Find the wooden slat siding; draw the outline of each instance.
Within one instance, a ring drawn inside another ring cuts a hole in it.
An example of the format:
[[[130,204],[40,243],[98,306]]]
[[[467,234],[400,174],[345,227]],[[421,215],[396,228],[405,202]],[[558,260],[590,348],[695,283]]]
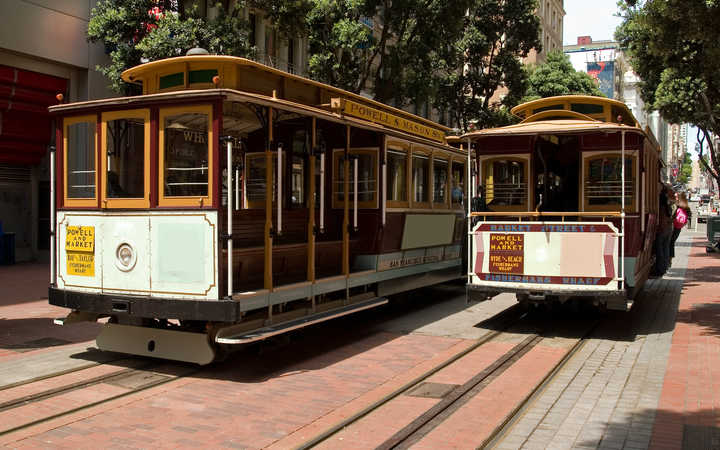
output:
[[[233,245],[238,248],[249,247],[258,247],[263,240],[264,232],[265,211],[261,209],[248,209],[244,210],[234,211],[233,216]],[[306,243],[308,229],[307,220],[307,209],[299,209],[297,210],[283,210],[283,235],[274,237],[273,244],[276,245]],[[226,215],[223,213],[221,218],[225,219]]]

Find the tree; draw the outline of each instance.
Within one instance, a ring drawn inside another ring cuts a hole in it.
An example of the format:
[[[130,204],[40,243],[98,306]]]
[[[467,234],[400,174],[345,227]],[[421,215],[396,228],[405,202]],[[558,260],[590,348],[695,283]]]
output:
[[[528,73],[528,88],[522,102],[554,96],[576,94],[606,97],[598,88],[591,76],[586,73],[575,70],[568,56],[560,51],[553,51],[548,54],[545,62],[539,65],[531,66],[526,69]]]
[[[711,137],[720,135],[720,79],[717,75],[716,67],[720,52],[720,42],[715,34],[720,18],[720,3],[716,0],[697,1],[675,0],[646,0],[619,2],[620,12],[623,20],[615,35],[623,50],[629,55],[631,64],[642,80],[641,95],[649,109],[659,111],[670,123],[690,123],[699,129],[700,140],[708,142],[709,165],[703,156],[704,145],[700,145],[700,164],[720,183],[720,150],[716,141]]]
[[[511,119],[506,107],[516,105],[526,89],[526,77],[520,58],[527,56],[532,48],[542,50],[539,37],[540,23],[535,13],[537,0],[470,0],[467,9],[468,13],[463,18],[462,34],[458,40],[446,42],[437,50],[438,64],[433,74],[437,88],[436,107],[452,112],[452,124],[466,132],[472,119],[476,119],[479,127],[497,126],[505,124]],[[505,87],[509,90],[502,105],[494,105],[489,102],[499,87]]]
[[[692,176],[692,160],[689,152],[685,151],[684,158],[677,178],[677,182],[684,185],[687,184]]]
[[[248,56],[252,54],[248,36],[249,30],[247,22],[239,16],[243,5],[242,1],[230,14],[223,10],[221,3],[216,6],[220,9],[214,19],[202,18],[196,8],[187,11],[172,0],[100,0],[92,10],[88,28],[88,41],[103,43],[110,59],[110,65],[97,67],[110,81],[112,89],[118,92],[126,91],[130,88],[121,80],[121,73],[125,70],[139,64],[144,60],[150,61],[167,57],[184,55],[187,50],[194,47],[202,47],[213,53],[240,56]]]

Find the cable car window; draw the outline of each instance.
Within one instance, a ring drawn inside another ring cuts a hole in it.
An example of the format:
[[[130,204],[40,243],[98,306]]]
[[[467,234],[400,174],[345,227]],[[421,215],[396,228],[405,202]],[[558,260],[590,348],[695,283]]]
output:
[[[526,175],[526,167],[527,163],[525,160],[502,158],[485,161],[483,167],[483,172],[484,192],[486,204],[492,209],[499,207],[501,208],[522,209],[527,205],[528,189]]]
[[[105,189],[106,198],[113,199],[128,198],[135,199],[144,197],[144,177],[145,169],[144,165],[145,141],[144,137],[145,121],[140,118],[122,118],[106,121],[106,132],[105,136],[107,165]]]
[[[448,161],[443,159],[433,158],[433,203],[447,204],[448,167]]]
[[[412,158],[412,170],[413,192],[413,202],[418,203],[426,203],[430,201],[429,195],[430,163],[429,157],[422,154],[417,154],[413,153]]]
[[[246,200],[245,204],[249,208],[255,208],[264,209],[266,204],[266,179],[267,157],[265,152],[253,153],[246,154],[245,168],[246,186],[245,184]],[[271,160],[272,174],[272,202],[275,203],[277,196],[277,152],[271,152],[270,156]],[[283,177],[285,176],[284,163],[283,165]],[[287,156],[283,153],[283,162]]]
[[[387,150],[387,201],[407,202],[408,198],[407,193],[407,153],[395,150]]]
[[[604,209],[604,207],[619,208],[622,202],[621,194],[622,190],[622,168],[620,155],[607,154],[587,158],[585,164],[584,197],[586,209]],[[625,203],[627,208],[634,209],[633,198],[635,183],[635,176],[634,157],[625,157]]]
[[[452,161],[452,173],[451,184],[452,182],[451,201],[452,205],[455,206],[462,205],[463,201],[464,191],[465,164],[457,161]]]
[[[146,109],[131,110],[103,113],[102,118],[102,171],[102,194],[103,206],[113,208],[132,208],[136,207],[145,208],[149,207],[150,173],[149,169],[150,163],[150,112]]]
[[[571,103],[571,110],[579,113],[588,115],[593,114],[603,114],[604,110],[604,106],[600,104],[580,103]]]
[[[96,116],[85,116],[77,118],[70,118],[65,120],[64,141],[65,169],[66,173],[65,182],[65,202],[77,206],[96,206],[96,187],[97,183],[96,160]],[[77,201],[71,199],[85,199]]]
[[[373,208],[377,207],[376,193],[377,191],[377,149],[353,149],[349,152],[351,157],[349,167],[349,200],[351,204],[354,200],[354,164],[352,157],[358,157],[358,206],[361,208]],[[345,154],[344,150],[337,150],[334,152],[333,179],[333,208],[341,208],[344,204],[344,170]]]
[[[212,173],[211,154],[212,132],[211,134],[212,115],[210,106],[188,106],[160,110],[160,205],[176,205],[197,206],[210,203],[210,174]]]
[[[184,73],[180,72],[181,73],[177,73],[161,76],[159,79],[159,89],[166,89],[177,86],[180,86],[184,84]]]

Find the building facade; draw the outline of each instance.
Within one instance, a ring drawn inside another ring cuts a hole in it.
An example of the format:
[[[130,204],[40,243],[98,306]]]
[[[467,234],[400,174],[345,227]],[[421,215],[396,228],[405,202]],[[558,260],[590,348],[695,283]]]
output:
[[[554,50],[559,50],[563,48],[563,28],[564,18],[566,14],[564,8],[564,0],[539,0],[538,7],[536,11],[536,15],[540,20],[541,27],[540,38],[543,48],[540,52],[534,49],[522,60],[526,64],[536,64],[544,62],[548,53]]]
[[[107,59],[103,47],[87,43],[86,35],[90,12],[96,1],[58,0],[38,0],[31,2],[19,0],[2,0],[0,4],[0,220],[3,232],[15,234],[15,260],[20,261],[47,259],[49,242],[49,184],[48,146],[53,142],[52,123],[46,107],[57,102],[56,95],[62,93],[65,99],[72,101],[101,98],[111,95],[107,88],[107,80],[93,68]]]

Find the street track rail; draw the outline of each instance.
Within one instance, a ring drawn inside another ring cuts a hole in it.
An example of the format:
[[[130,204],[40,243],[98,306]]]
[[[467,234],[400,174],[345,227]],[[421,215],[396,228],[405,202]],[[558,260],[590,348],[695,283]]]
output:
[[[500,335],[505,331],[523,320],[528,314],[524,305],[518,303],[488,319],[478,324],[477,326],[485,325],[496,329],[485,334],[469,347],[451,357],[402,386],[386,396],[363,409],[318,435],[300,445],[299,449],[309,449],[326,440],[344,428],[366,416],[436,373],[460,359]]]
[[[529,334],[526,338],[463,384],[455,388],[438,403],[419,416],[412,422],[397,432],[377,447],[382,450],[410,448],[424,437],[509,368],[524,355],[529,352],[544,339],[544,330],[538,332]],[[512,327],[522,322],[527,316],[527,312],[517,304],[497,315],[494,319],[499,317],[503,325],[483,336],[473,345],[419,376],[388,395],[344,420],[312,439],[297,447],[306,450],[317,445],[373,412],[402,394],[407,392],[442,369],[459,360],[486,343],[495,339]],[[558,363],[531,392],[482,443],[478,448],[485,448],[490,443],[495,441],[520,412],[582,346],[601,321],[596,319],[582,334]],[[518,317],[514,317],[518,310],[522,311]]]
[[[0,437],[11,434],[36,425],[106,403],[158,386],[192,375],[203,369],[186,365],[178,365],[179,369],[177,374],[172,375],[166,374],[154,370],[168,363],[151,363],[137,368],[129,368],[89,379],[13,400],[0,404],[0,414],[28,404],[42,401],[49,398],[105,382],[110,382],[132,376],[146,374],[159,376],[155,379],[134,388],[130,388],[124,392],[96,401],[43,417],[0,431]]]

